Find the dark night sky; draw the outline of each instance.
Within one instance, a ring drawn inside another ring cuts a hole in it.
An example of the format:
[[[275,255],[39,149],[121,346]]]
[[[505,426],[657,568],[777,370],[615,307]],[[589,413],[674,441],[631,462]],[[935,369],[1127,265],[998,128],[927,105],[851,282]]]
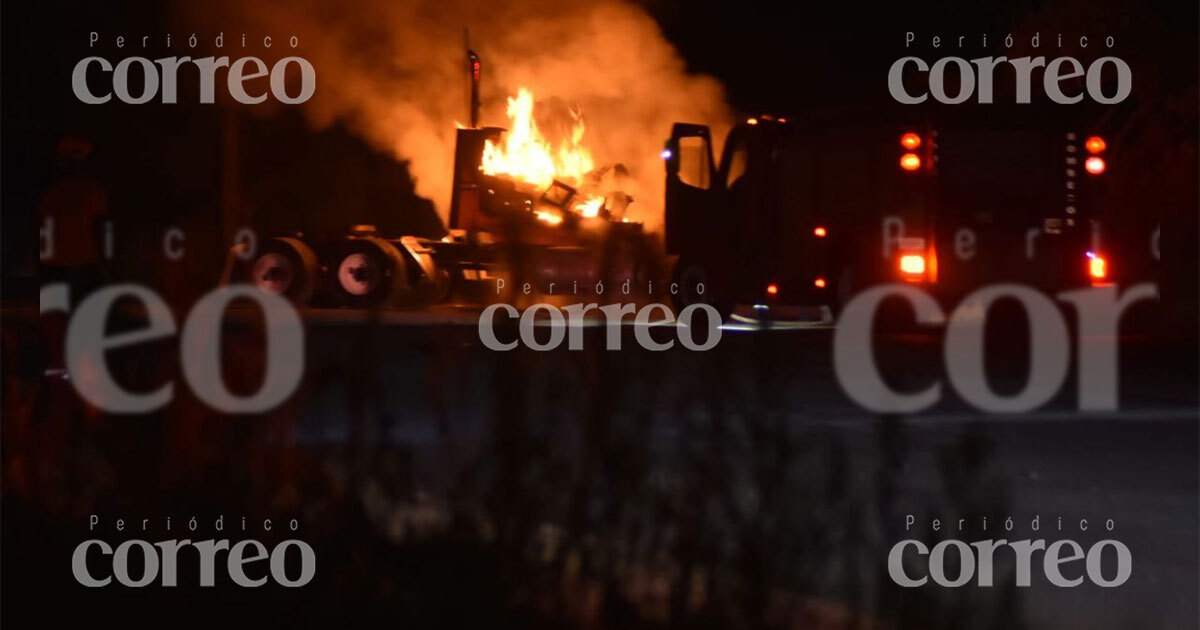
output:
[[[1159,1],[1120,4],[1108,2],[952,2],[942,1],[865,4],[855,3],[785,3],[761,5],[710,1],[674,2],[652,0],[646,4],[695,70],[720,76],[736,105],[751,108],[797,108],[876,100],[881,95],[889,62],[904,54],[904,32],[911,31],[919,36],[912,49],[933,57],[928,38],[941,34],[944,44],[937,56],[956,55],[968,58],[1004,54],[1000,45],[1007,32],[1020,39],[1041,30],[1044,43],[1049,32],[1116,36],[1116,54],[1152,57],[1156,64],[1163,64],[1183,84],[1196,82],[1197,7],[1194,3]],[[1086,58],[1091,54],[1064,44],[1063,53]],[[967,36],[961,53],[946,40]],[[979,44],[982,33],[989,36],[986,50]],[[1043,43],[1042,54],[1056,54]]]

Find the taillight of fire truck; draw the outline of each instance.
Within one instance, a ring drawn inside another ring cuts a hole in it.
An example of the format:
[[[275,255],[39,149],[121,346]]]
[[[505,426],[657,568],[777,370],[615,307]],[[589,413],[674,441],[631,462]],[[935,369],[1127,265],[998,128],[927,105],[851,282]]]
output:
[[[927,137],[912,131],[906,131],[899,138],[899,144],[902,150],[899,160],[899,165],[901,169],[910,173],[922,170],[932,171],[936,161],[936,136],[932,133]]]
[[[1109,272],[1107,259],[1096,252],[1088,251],[1086,254],[1088,275],[1092,286],[1101,286],[1109,284]]]
[[[917,283],[930,282],[937,282],[938,276],[938,268],[936,251],[931,248],[923,253],[910,251],[901,253],[897,260],[897,270],[901,279],[907,282]]]
[[[925,256],[918,254],[905,254],[899,257],[898,267],[901,274],[906,280],[913,281],[920,281],[924,279],[926,268]]]
[[[1105,159],[1099,155],[1104,153],[1107,147],[1106,141],[1101,136],[1091,136],[1086,139],[1084,146],[1089,154],[1084,163],[1085,170],[1091,175],[1096,176],[1103,174],[1106,170],[1107,166]]]

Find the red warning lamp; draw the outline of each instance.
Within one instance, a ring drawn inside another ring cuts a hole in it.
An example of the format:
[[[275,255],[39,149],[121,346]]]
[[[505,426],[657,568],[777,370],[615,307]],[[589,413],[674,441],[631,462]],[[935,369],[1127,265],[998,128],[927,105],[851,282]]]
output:
[[[1103,174],[1106,170],[1106,161],[1102,158],[1097,156],[1094,156],[1087,158],[1084,165],[1087,172],[1092,175],[1098,175]]]
[[[1089,251],[1086,253],[1088,260],[1088,272],[1093,284],[1104,282],[1108,276],[1108,266],[1105,258],[1094,252]]]
[[[905,254],[899,260],[899,269],[904,276],[923,276],[926,269],[926,262],[924,256],[917,254]]]
[[[1103,153],[1107,147],[1106,141],[1101,136],[1091,136],[1085,140],[1085,147],[1088,153],[1095,154]]]
[[[900,159],[900,166],[903,170],[911,172],[918,170],[921,166],[921,159],[916,153],[905,153]]]

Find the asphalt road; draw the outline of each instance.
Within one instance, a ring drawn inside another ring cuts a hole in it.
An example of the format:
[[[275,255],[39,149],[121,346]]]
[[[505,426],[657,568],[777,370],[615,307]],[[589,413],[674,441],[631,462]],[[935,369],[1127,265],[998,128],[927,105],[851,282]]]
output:
[[[846,396],[831,368],[833,327],[781,325],[766,330],[742,324],[726,325],[719,346],[708,352],[640,350],[627,329],[620,352],[603,351],[603,328],[585,332],[585,350],[491,352],[480,347],[472,315],[433,326],[384,325],[358,329],[324,319],[309,335],[311,368],[357,378],[354,397],[371,392],[366,415],[382,421],[359,431],[423,451],[422,444],[477,444],[500,424],[564,450],[562,456],[591,461],[571,436],[597,420],[623,428],[604,430],[601,439],[614,440],[616,432],[671,463],[696,440],[717,443],[709,456],[729,459],[723,464],[661,473],[681,476],[683,485],[715,470],[761,493],[751,472],[762,459],[780,457],[779,443],[793,444],[792,456],[821,483],[838,483],[845,498],[823,508],[861,521],[862,528],[828,523],[822,527],[857,531],[874,556],[859,575],[870,584],[886,574],[878,549],[910,536],[936,542],[930,519],[951,522],[970,514],[977,528],[959,535],[963,540],[1071,538],[1087,546],[1108,536],[1125,543],[1133,554],[1133,577],[1119,588],[1057,588],[1040,579],[1027,589],[918,589],[949,610],[967,601],[974,615],[949,622],[974,626],[1003,619],[1039,628],[1185,627],[1197,621],[1200,445],[1196,340],[1127,334],[1117,340],[1120,356],[1120,409],[1101,413],[1080,413],[1074,386],[1078,366],[1073,363],[1059,395],[1034,412],[1005,415],[984,414],[946,385],[942,401],[923,413],[882,417],[865,411]],[[945,377],[942,329],[876,335],[873,343],[886,380],[898,389],[916,390]],[[990,381],[997,392],[1012,393],[1023,387],[1029,356],[1024,333],[989,328],[986,365]],[[298,439],[327,444],[363,434],[348,426],[334,427],[324,413],[301,420]],[[804,501],[813,490],[812,484],[775,482],[795,491],[773,490],[773,501]],[[861,563],[860,550],[849,544],[846,553],[821,558],[832,566]],[[334,408],[342,391],[335,384],[316,396],[316,409]],[[877,589],[865,594],[826,584],[833,600],[878,597]],[[426,472],[431,480],[445,478],[439,458],[431,455]],[[911,514],[925,527],[906,534],[903,519]],[[1018,524],[1012,534],[995,529],[1009,516]],[[829,469],[843,468],[846,478],[830,482]],[[1045,530],[1060,518],[1067,524],[1063,533]],[[779,518],[770,508],[759,506],[762,520]],[[806,532],[814,523],[801,517],[795,526]],[[987,534],[978,528],[982,516],[993,524]],[[656,338],[670,339],[670,328],[658,328]],[[1111,518],[1115,529],[1105,534],[1098,529]],[[1033,517],[1039,517],[1040,533],[1029,530]],[[368,335],[358,345],[350,329]],[[500,332],[515,340],[515,329]],[[1080,532],[1083,518],[1093,525]]]
[[[1073,364],[1060,394],[1034,412],[986,415],[946,386],[942,401],[920,414],[879,416],[847,398],[832,367],[832,327],[726,325],[719,345],[708,352],[641,350],[634,325],[622,329],[622,351],[606,351],[600,325],[583,330],[584,350],[494,352],[481,346],[472,310],[372,314],[333,311],[307,313],[305,381],[285,407],[260,417],[223,419],[182,394],[170,408],[147,417],[97,417],[73,402],[66,384],[48,384],[33,417],[53,428],[58,418],[81,431],[58,449],[18,442],[8,417],[6,461],[33,453],[64,471],[30,493],[6,487],[5,564],[9,619],[45,618],[20,595],[57,587],[79,599],[94,619],[120,619],[130,601],[168,621],[181,610],[203,621],[255,606],[303,617],[302,625],[329,625],[350,603],[363,621],[463,622],[600,619],[599,626],[632,627],[699,598],[687,622],[721,626],[780,624],[821,609],[819,628],[830,618],[908,627],[1193,627],[1200,616],[1195,595],[1200,585],[1200,444],[1196,339],[1129,334],[1120,338],[1120,410],[1101,413],[1078,412]],[[86,514],[160,516],[197,513],[301,513],[306,536],[320,553],[321,573],[302,598],[188,590],[99,593],[74,585],[65,571],[73,546],[88,537]],[[996,586],[898,588],[888,579],[886,556],[893,544],[910,537],[933,544],[947,536],[967,541],[1071,538],[1087,548],[1105,538],[1120,540],[1132,553],[1132,577],[1118,588],[1051,586],[1035,561],[1032,587],[1016,587],[1011,562],[997,561]],[[871,341],[888,384],[910,392],[946,378],[941,329],[879,333]],[[1019,329],[999,327],[986,343],[988,380],[1000,393],[1023,387],[1029,354]],[[233,318],[225,333],[226,378],[231,388],[253,390],[262,342],[251,318]],[[175,371],[170,343],[152,352],[120,357],[114,370],[154,382]],[[595,590],[605,612],[579,612],[575,599]],[[932,530],[933,520],[966,524],[961,533]],[[679,333],[668,325],[650,331],[661,342]],[[516,338],[516,328],[500,328],[502,338]]]

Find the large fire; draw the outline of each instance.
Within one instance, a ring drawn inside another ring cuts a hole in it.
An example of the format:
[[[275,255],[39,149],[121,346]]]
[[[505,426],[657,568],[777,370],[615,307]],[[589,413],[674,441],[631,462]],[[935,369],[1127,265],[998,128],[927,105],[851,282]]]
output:
[[[486,141],[480,167],[484,174],[508,177],[531,185],[539,189],[547,189],[556,180],[576,188],[580,187],[586,175],[594,170],[594,162],[590,152],[582,144],[585,127],[577,112],[571,112],[574,119],[569,136],[563,139],[554,147],[539,130],[533,116],[534,100],[531,90],[520,87],[516,96],[507,99],[508,130],[500,142]],[[597,217],[604,203],[603,196],[591,195],[576,203],[573,209],[583,217]]]

